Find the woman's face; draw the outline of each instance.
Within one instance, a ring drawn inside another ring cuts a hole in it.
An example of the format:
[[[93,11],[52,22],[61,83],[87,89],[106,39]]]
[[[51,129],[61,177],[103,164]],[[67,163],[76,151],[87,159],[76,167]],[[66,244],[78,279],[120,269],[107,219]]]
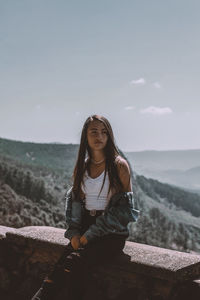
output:
[[[93,150],[103,150],[106,145],[108,138],[108,134],[106,129],[103,123],[97,120],[93,120],[93,121],[89,123],[89,125],[87,129],[87,138],[89,147]]]

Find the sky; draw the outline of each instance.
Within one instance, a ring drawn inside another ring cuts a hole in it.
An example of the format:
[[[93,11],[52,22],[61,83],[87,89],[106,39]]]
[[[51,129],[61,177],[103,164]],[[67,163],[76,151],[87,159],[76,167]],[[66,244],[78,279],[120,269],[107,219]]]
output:
[[[55,0],[0,0],[0,137],[14,140],[44,143],[79,143],[83,124],[89,115],[96,114],[103,115],[110,121],[118,147],[124,151],[200,149],[200,38],[200,1],[196,0],[137,0],[103,0],[99,1],[89,0]]]

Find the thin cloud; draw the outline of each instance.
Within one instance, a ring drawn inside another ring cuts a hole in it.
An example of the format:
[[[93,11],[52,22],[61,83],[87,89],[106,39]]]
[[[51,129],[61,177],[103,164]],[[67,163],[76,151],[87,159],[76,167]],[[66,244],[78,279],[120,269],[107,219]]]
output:
[[[132,110],[136,108],[133,106],[127,106],[123,108],[126,110]]]
[[[159,82],[154,82],[153,85],[156,89],[161,89],[162,86],[161,85]]]
[[[141,109],[140,112],[142,114],[146,114],[161,115],[171,114],[172,113],[172,109],[168,107],[159,107],[151,106],[144,109]]]
[[[140,78],[136,80],[133,80],[129,83],[132,85],[138,85],[136,86],[141,85],[145,85],[146,84],[146,80],[144,78]]]

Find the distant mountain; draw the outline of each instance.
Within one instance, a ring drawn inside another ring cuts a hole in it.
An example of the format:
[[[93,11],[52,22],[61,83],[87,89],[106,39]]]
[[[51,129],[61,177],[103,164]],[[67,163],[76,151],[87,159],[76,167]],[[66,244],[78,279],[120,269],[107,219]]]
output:
[[[142,174],[149,178],[153,178],[165,183],[168,183],[174,185],[179,186],[185,189],[192,190],[200,193],[200,167],[196,167],[184,171],[176,170],[173,169],[161,171],[156,171],[146,170],[141,173],[141,172],[138,174]]]
[[[173,170],[163,171],[162,174],[166,181],[173,184],[174,182],[180,186],[187,188],[189,188],[196,189],[200,191],[200,167],[195,167],[187,170],[181,171],[177,170]]]
[[[200,166],[197,167],[193,168],[192,168],[185,171],[185,174],[188,176],[197,176],[195,175],[199,176],[199,180],[200,178]]]
[[[153,178],[163,182],[168,183],[195,191],[200,192],[200,166],[199,168],[200,160],[200,150],[178,150],[176,151],[154,151],[132,152],[127,152],[125,153],[132,165],[134,170],[139,174],[145,176],[149,178]]]

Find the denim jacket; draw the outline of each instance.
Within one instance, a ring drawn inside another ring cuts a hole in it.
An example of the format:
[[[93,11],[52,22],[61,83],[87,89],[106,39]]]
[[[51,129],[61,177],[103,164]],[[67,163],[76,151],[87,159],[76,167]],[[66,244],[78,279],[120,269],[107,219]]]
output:
[[[140,212],[136,207],[135,200],[133,196],[133,192],[121,192],[113,195],[110,199],[102,215],[98,216],[96,219],[96,223],[91,225],[88,229],[84,234],[88,241],[88,242],[98,237],[111,233],[118,234],[123,236],[128,237],[129,234],[128,225],[131,222],[136,222],[139,216]],[[82,219],[84,208],[84,199],[80,201],[74,201],[74,194],[71,187],[67,192],[66,197],[65,209],[65,213],[67,228],[64,234],[65,237],[71,240],[74,235],[80,234],[81,227],[82,223]]]

